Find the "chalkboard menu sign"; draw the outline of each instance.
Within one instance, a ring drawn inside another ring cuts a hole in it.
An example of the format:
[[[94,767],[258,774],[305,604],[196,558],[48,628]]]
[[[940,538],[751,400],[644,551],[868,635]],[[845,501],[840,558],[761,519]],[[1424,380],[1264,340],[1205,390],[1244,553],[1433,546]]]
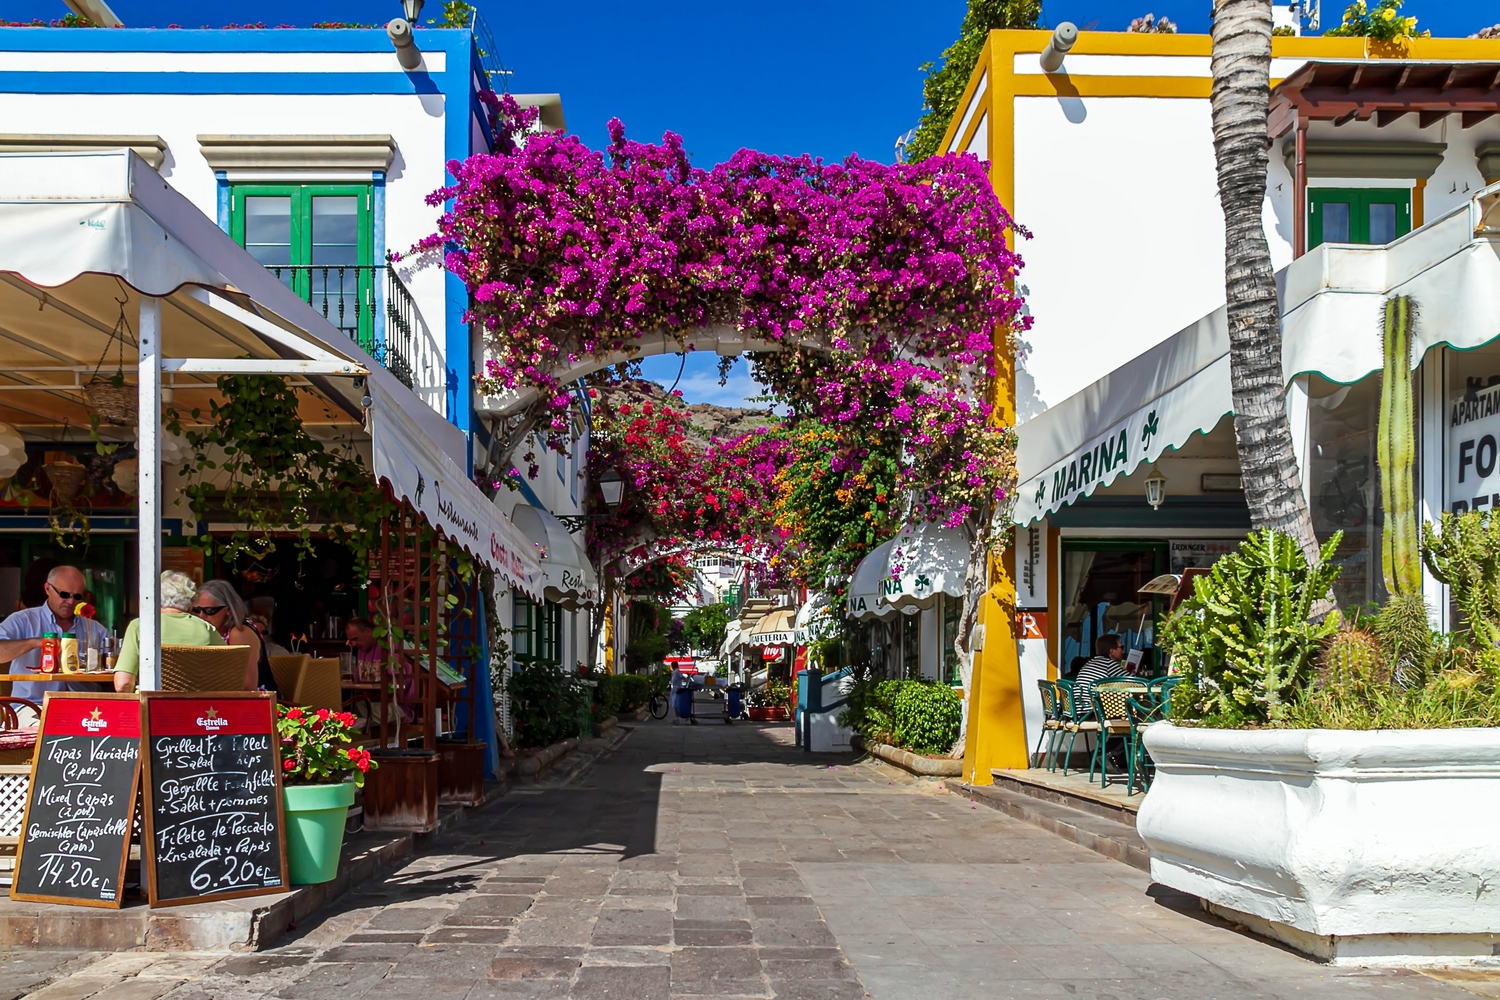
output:
[[[145,736],[145,834],[144,869],[152,907],[285,891],[287,887],[281,789],[279,781],[279,742],[275,733],[274,696],[267,693],[147,693],[142,694]]]
[[[140,773],[140,711],[135,695],[49,691],[45,697],[26,801],[11,899],[117,908],[121,906],[122,888]]]

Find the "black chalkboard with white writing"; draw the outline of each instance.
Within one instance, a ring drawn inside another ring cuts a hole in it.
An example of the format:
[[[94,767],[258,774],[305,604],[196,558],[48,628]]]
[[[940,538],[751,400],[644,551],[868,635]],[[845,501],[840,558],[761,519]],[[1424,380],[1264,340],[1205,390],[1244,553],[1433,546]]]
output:
[[[15,873],[10,892],[12,899],[119,908],[140,772],[140,711],[134,695],[62,692],[46,694],[27,796]]]
[[[151,693],[142,695],[145,756],[145,878],[152,907],[287,891],[287,877],[274,697],[265,693]]]

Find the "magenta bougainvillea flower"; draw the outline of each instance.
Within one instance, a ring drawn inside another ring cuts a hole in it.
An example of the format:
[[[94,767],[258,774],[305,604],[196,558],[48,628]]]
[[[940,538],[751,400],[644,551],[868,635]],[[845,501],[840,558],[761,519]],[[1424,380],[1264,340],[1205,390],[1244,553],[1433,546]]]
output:
[[[707,170],[692,165],[680,137],[668,132],[657,145],[630,140],[618,120],[609,124],[610,145],[601,153],[562,133],[530,133],[536,114],[492,97],[499,151],[448,164],[455,182],[430,197],[443,211],[437,232],[416,249],[439,254],[471,292],[470,320],[486,330],[490,351],[480,389],[534,409],[542,437],[562,446],[570,435],[573,381],[639,351],[641,339],[667,337],[687,350],[706,327],[727,329],[771,349],[754,355],[755,373],[796,417],[903,439],[900,491],[914,516],[989,531],[1007,507],[1014,480],[1012,436],[994,410],[998,358],[1010,358],[1015,333],[1030,325],[1012,283],[1022,263],[1006,236],[1017,229],[994,195],[983,163],[967,154],[934,157],[917,164],[887,165],[851,157],[841,163],[744,151]],[[718,484],[686,499],[711,534],[739,504]],[[637,480],[652,481],[656,473],[634,470]]]

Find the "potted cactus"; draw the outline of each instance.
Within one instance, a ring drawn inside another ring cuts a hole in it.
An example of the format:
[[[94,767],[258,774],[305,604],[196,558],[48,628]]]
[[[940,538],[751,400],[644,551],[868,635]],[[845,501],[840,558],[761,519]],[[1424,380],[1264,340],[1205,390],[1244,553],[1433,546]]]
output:
[[[1163,640],[1185,680],[1174,689],[1170,722],[1148,727],[1143,740],[1158,770],[1136,827],[1150,850],[1153,879],[1199,896],[1210,909],[1334,964],[1443,964],[1489,958],[1500,926],[1500,857],[1493,847],[1500,810],[1500,516],[1487,512],[1448,515],[1418,531],[1414,493],[1410,352],[1415,311],[1409,299],[1396,297],[1385,306],[1385,363],[1377,447],[1386,517],[1382,559],[1390,598],[1376,615],[1361,618],[1353,608],[1315,620],[1312,610],[1338,574],[1330,561],[1339,539],[1324,546],[1319,564],[1309,565],[1292,539],[1264,533],[1216,565],[1163,627]],[[1421,590],[1421,562],[1450,587],[1466,622],[1465,632],[1435,634]]]

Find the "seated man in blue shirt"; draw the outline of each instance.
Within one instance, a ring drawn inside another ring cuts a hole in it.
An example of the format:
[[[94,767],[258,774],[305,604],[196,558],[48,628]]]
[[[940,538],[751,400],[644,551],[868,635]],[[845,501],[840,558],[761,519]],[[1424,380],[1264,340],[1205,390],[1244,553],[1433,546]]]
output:
[[[49,573],[44,588],[46,599],[42,605],[13,613],[0,624],[0,662],[10,661],[9,674],[39,673],[43,633],[73,633],[78,639],[81,661],[90,646],[95,646],[109,634],[100,623],[74,615],[75,609],[84,599],[86,583],[83,573],[74,566],[59,565]],[[29,700],[40,706],[45,691],[78,690],[111,690],[94,684],[59,681],[44,682],[15,682],[10,696]]]

